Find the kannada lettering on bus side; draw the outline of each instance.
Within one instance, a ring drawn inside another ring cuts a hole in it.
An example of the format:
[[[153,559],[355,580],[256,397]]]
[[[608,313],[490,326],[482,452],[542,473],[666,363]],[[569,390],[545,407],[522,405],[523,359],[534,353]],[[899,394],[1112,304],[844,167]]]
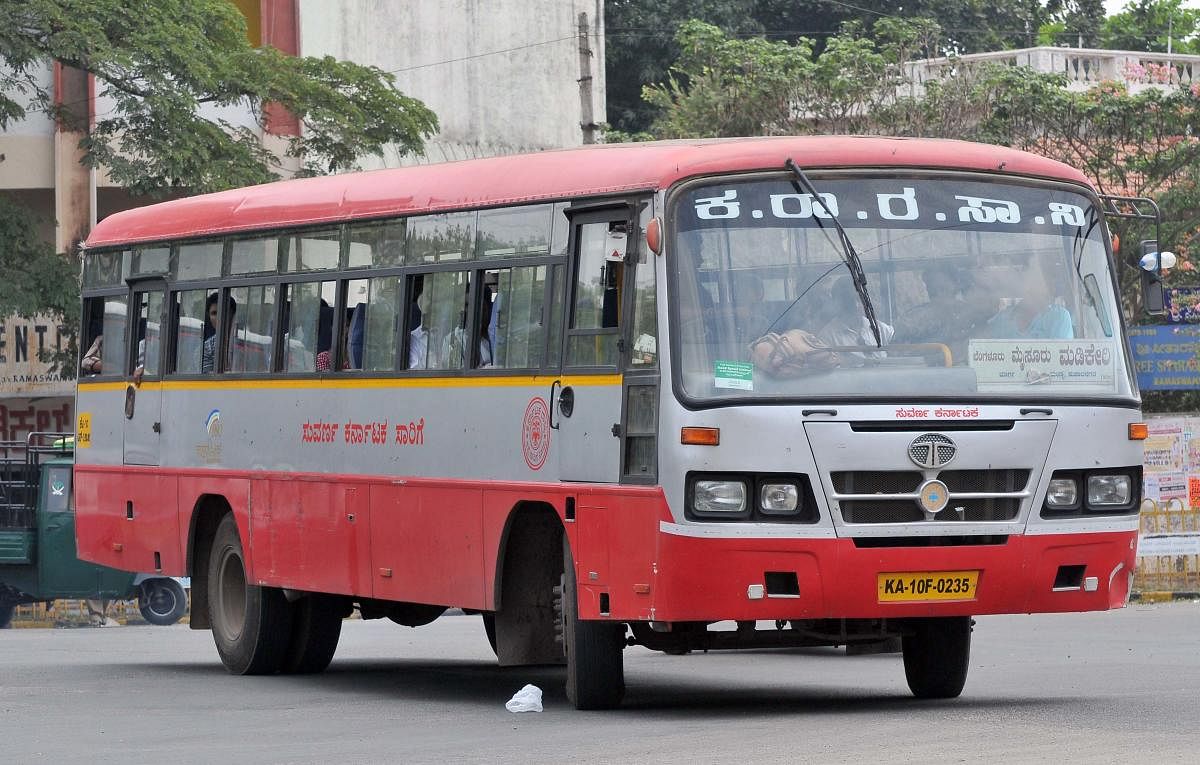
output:
[[[331,444],[339,442],[353,446],[424,446],[425,419],[422,417],[408,422],[390,423],[388,419],[373,421],[348,421],[344,422],[312,421],[302,423],[300,441],[307,444]]]

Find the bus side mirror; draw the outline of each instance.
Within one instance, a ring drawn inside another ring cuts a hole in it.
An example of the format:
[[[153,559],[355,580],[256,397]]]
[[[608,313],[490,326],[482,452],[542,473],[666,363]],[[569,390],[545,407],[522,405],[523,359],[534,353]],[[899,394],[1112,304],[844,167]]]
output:
[[[1161,276],[1162,270],[1159,260],[1160,256],[1157,240],[1142,240],[1141,245],[1141,256],[1139,260],[1139,269],[1141,276],[1141,286],[1143,305],[1146,313],[1154,315],[1161,315],[1165,313],[1165,299]]]

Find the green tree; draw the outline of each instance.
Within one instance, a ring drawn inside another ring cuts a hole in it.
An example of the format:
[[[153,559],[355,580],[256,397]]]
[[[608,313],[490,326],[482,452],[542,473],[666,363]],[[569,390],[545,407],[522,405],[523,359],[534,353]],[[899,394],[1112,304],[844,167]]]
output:
[[[931,57],[950,52],[969,53],[1035,45],[1039,28],[1052,18],[1044,0],[907,0],[901,8],[892,0],[859,0],[849,3],[820,0],[606,0],[605,9],[607,114],[610,122],[618,131],[631,134],[646,130],[656,116],[653,109],[640,98],[643,86],[667,81],[671,65],[682,55],[676,35],[682,23],[692,18],[717,26],[730,38],[760,34],[771,40],[797,44],[802,37],[815,54],[820,54],[846,23],[856,22],[865,35],[876,36],[875,24],[926,18],[937,19],[945,33],[936,46],[912,51],[914,57]],[[1101,0],[1051,0],[1051,5],[1090,5]]]
[[[101,94],[112,99],[113,109],[99,116],[82,144],[85,165],[106,168],[111,178],[134,194],[199,193],[274,180],[280,171],[276,157],[261,145],[256,132],[205,114],[203,106],[238,106],[263,116],[266,103],[278,103],[304,122],[303,135],[287,138],[285,152],[311,174],[352,170],[360,157],[375,154],[392,144],[402,153],[421,152],[424,139],[437,130],[436,116],[417,100],[398,92],[392,75],[377,68],[324,58],[292,57],[270,47],[256,48],[248,42],[245,18],[226,0],[0,0],[0,130],[31,112],[42,112],[64,121],[78,118],[71,104],[56,108],[51,94],[38,84],[38,72],[51,60],[94,74]],[[0,209],[0,315],[45,313],[71,319],[77,310],[77,264],[70,255],[48,254],[35,238],[27,210],[6,202]],[[36,281],[8,278],[21,273],[41,275]],[[70,284],[73,290],[62,294],[59,284]]]
[[[877,124],[874,115],[895,97],[896,90],[904,81],[901,64],[913,50],[928,47],[938,36],[937,25],[927,20],[905,21],[887,18],[876,23],[878,41],[862,36],[860,26],[852,23],[841,33],[828,41],[822,54],[814,55],[812,42],[803,37],[794,42],[729,36],[715,26],[694,20],[681,25],[677,41],[682,52],[665,83],[647,86],[642,94],[657,116],[650,132],[656,138],[867,132]]]
[[[1166,52],[1170,38],[1173,53],[1194,53],[1200,50],[1196,35],[1200,27],[1200,10],[1184,8],[1181,0],[1136,0],[1128,3],[1120,13],[1107,18],[1101,31],[1102,48],[1152,52]]]
[[[607,0],[604,7],[605,21],[606,107],[609,122],[619,131],[634,133],[645,130],[653,119],[653,109],[641,97],[643,84],[663,82],[668,79],[669,67],[682,53],[677,37],[678,26],[690,17],[706,21],[732,33],[760,33],[764,30],[754,17],[755,0]]]
[[[1047,21],[1039,28],[1038,45],[1063,45],[1070,47],[1099,47],[1101,43],[1100,32],[1106,16],[1103,0],[1051,0],[1047,5]]]

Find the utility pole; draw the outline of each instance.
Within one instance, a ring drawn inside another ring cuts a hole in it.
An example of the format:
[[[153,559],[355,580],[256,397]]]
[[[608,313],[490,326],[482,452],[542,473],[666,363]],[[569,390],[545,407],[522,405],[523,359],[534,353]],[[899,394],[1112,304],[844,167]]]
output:
[[[580,126],[582,130],[582,144],[596,144],[596,133],[598,126],[594,120],[594,107],[592,93],[592,67],[593,53],[590,45],[588,16],[585,11],[578,14],[578,41],[580,76],[578,80],[581,100],[581,117]]]

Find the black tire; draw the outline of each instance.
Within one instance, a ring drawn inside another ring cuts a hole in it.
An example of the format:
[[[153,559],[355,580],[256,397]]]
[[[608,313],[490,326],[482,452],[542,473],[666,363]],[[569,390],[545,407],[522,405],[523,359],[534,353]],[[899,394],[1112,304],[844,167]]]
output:
[[[486,635],[494,654],[498,656],[496,630],[496,618],[495,613],[490,612],[486,612],[481,614]]]
[[[340,599],[327,595],[311,594],[291,604],[292,612],[291,635],[286,655],[280,671],[285,674],[313,674],[323,672],[331,662],[339,641],[345,607]]]
[[[215,644],[225,666],[231,673],[242,675],[271,674],[279,670],[286,658],[291,636],[291,608],[278,589],[249,585],[246,579],[243,549],[234,516],[228,513],[220,522],[213,540],[209,568],[209,615]]]
[[[564,535],[564,570],[561,594],[564,646],[566,661],[566,695],[575,708],[582,710],[615,708],[620,705],[625,690],[623,672],[624,624],[595,621],[586,621],[578,619],[577,590],[573,559],[568,541]]]
[[[6,629],[11,628],[12,620],[15,609],[15,605],[0,605],[0,629]]]
[[[911,634],[905,634],[902,640],[903,659],[906,678],[911,691],[918,699],[945,699],[959,697],[964,687],[969,667],[972,622],[970,617],[946,617],[913,620]]]
[[[148,623],[159,626],[168,626],[177,622],[187,613],[188,605],[187,593],[179,582],[170,578],[145,580],[139,587],[138,602],[139,611]]]

